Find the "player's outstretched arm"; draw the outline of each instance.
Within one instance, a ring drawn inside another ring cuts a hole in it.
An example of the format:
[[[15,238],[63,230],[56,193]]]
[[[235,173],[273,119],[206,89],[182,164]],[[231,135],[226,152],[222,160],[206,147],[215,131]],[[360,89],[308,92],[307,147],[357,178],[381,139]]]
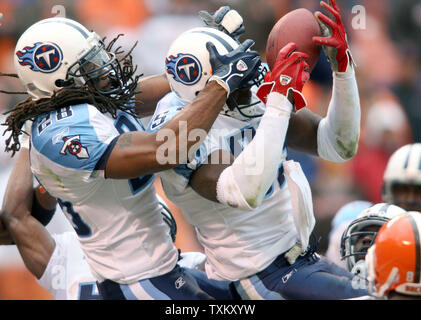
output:
[[[155,133],[133,132],[123,134],[116,138],[105,167],[105,176],[109,178],[122,179],[133,178],[148,174],[173,168],[184,162],[191,147],[200,145],[197,140],[187,139],[181,141],[180,137],[189,136],[192,130],[197,129],[208,131],[218,115],[227,98],[229,93],[243,86],[257,76],[261,62],[257,52],[247,50],[255,43],[251,40],[245,40],[238,48],[223,56],[219,55],[215,47],[210,42],[207,47],[210,54],[210,61],[212,66],[213,74],[205,88],[199,93],[194,101],[188,105],[162,128]],[[167,161],[168,158],[163,159],[160,152],[164,147],[166,155],[172,155],[173,161]]]
[[[302,108],[306,106],[305,100],[301,93],[304,84],[309,78],[309,65],[303,60],[309,57],[305,53],[296,52],[296,44],[290,43],[281,50],[278,56],[272,73],[266,73],[265,82],[259,89],[257,94],[266,104],[266,109],[253,139],[235,159],[225,151],[216,151],[217,155],[213,154],[208,158],[208,163],[201,166],[192,176],[190,184],[195,191],[208,199],[241,209],[250,210],[259,206],[263,200],[265,195],[277,176],[279,167],[282,160],[282,152],[290,117],[293,107]],[[213,164],[213,159],[225,159],[230,158],[231,165]]]
[[[348,46],[346,34],[341,18],[339,8],[334,0],[331,0],[331,6],[322,1],[321,5],[332,14],[334,20],[319,12],[314,13],[322,31],[322,37],[314,37],[313,42],[322,45],[330,62],[333,74],[333,91],[326,118],[322,118],[308,110],[303,110],[292,116],[288,133],[288,146],[297,150],[309,153],[330,161],[341,162],[348,160],[356,154],[359,142],[361,110],[357,83],[355,75],[353,59]]]
[[[318,154],[324,159],[338,162],[345,161],[353,157],[357,151],[360,132],[360,120],[361,116],[360,103],[357,83],[355,75],[353,59],[348,45],[346,32],[341,17],[339,8],[335,0],[330,0],[331,5],[321,2],[322,7],[329,11],[335,20],[329,18],[320,12],[316,12],[315,15],[320,25],[323,37],[317,37],[313,38],[314,42],[322,45],[330,62],[333,73],[333,92],[327,115],[319,124],[317,137],[318,147]]]
[[[17,161],[9,179],[4,198],[1,215],[1,219],[4,226],[10,234],[19,251],[26,266],[32,274],[39,279],[44,272],[47,266],[55,247],[55,242],[44,226],[36,219],[31,214],[34,193],[33,182],[33,178],[29,163],[29,150],[23,147],[19,153]]]
[[[8,245],[13,244],[13,241],[9,233],[5,228],[0,218],[0,246],[1,245]],[[0,210],[0,216],[1,218],[2,213],[3,214]]]

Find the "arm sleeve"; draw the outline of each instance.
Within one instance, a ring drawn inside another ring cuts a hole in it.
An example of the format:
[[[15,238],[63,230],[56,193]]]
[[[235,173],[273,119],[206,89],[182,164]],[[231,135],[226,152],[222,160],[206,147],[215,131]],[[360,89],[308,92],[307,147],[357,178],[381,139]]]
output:
[[[291,112],[292,106],[288,99],[284,96],[275,92],[271,92],[268,97],[265,113],[262,118],[259,126],[253,139],[235,160],[232,165],[226,168],[220,175],[217,185],[217,198],[219,202],[246,210],[251,210],[261,204],[267,191],[277,176],[278,169],[282,158],[282,153]]]
[[[320,157],[326,160],[337,162],[343,162],[348,160],[354,156],[357,151],[360,132],[360,120],[361,116],[360,103],[358,89],[354,71],[343,73],[333,73],[333,92],[327,115],[319,124],[317,135],[318,153]]]
[[[53,210],[48,210],[46,209],[38,202],[35,190],[34,188],[33,196],[33,200],[31,212],[31,215],[37,220],[44,226],[47,226],[51,220],[56,210],[56,206]]]

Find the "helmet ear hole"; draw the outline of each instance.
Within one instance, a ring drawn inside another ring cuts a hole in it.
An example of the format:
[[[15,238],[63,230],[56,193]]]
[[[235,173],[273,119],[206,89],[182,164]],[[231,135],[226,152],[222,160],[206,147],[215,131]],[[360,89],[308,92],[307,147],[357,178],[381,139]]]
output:
[[[59,79],[58,78],[55,82],[55,85],[58,87],[63,88],[61,87],[66,87],[72,85],[74,83],[74,79],[65,80]]]

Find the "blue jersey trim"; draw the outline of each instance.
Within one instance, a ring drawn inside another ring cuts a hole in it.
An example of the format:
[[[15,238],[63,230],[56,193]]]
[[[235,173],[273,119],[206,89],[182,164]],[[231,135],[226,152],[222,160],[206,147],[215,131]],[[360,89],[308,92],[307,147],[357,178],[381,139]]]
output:
[[[105,170],[106,165],[111,154],[120,136],[117,136],[112,140],[95,166],[95,170]]]
[[[192,174],[193,174],[194,170],[188,168],[186,164],[183,164],[173,169],[176,173],[182,176],[187,180],[189,181]]]

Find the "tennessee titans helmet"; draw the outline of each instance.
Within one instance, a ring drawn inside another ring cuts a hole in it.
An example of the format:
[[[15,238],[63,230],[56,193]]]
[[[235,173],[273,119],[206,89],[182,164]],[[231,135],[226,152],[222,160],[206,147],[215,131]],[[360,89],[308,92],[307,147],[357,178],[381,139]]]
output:
[[[359,260],[363,261],[369,247],[373,245],[378,231],[388,220],[407,211],[395,205],[384,203],[378,203],[364,210],[358,217],[358,218],[351,222],[344,232],[341,239],[341,258],[346,261],[347,270],[351,272],[355,272],[354,267]],[[368,238],[366,242],[361,242],[364,237]]]
[[[171,89],[183,103],[187,104],[192,102],[196,96],[205,86],[212,74],[212,70],[209,58],[209,53],[206,47],[207,42],[213,43],[220,54],[224,55],[235,49],[239,46],[238,42],[223,32],[209,27],[200,27],[191,29],[183,33],[173,41],[168,51],[165,62],[166,69],[166,73]],[[256,107],[261,101],[256,98],[250,101],[245,105],[238,104],[233,97],[236,94],[231,94],[228,98],[228,103],[231,102],[231,108],[226,104],[223,108],[222,113],[242,120],[262,115],[260,109],[258,115]],[[260,80],[255,80],[247,86],[244,91],[248,90],[254,84]],[[264,68],[262,66],[259,79],[263,79]]]
[[[95,89],[102,94],[106,95],[124,91],[126,86],[126,81],[123,76],[122,68],[114,53],[107,52],[104,44],[96,33],[90,31],[79,23],[71,19],[54,17],[42,20],[29,27],[20,37],[15,48],[14,62],[17,73],[28,93],[35,100],[51,97],[57,91],[64,87],[70,86],[75,87],[82,86],[89,80]],[[111,83],[105,89],[96,85],[101,79],[107,76]]]
[[[397,185],[412,186],[421,187],[421,143],[414,143],[412,144],[408,144],[400,148],[393,153],[388,162],[383,179],[383,187],[382,191],[383,201],[399,205],[408,210],[414,210],[421,211],[421,204],[418,199],[407,200],[397,199],[393,191],[393,187]]]

